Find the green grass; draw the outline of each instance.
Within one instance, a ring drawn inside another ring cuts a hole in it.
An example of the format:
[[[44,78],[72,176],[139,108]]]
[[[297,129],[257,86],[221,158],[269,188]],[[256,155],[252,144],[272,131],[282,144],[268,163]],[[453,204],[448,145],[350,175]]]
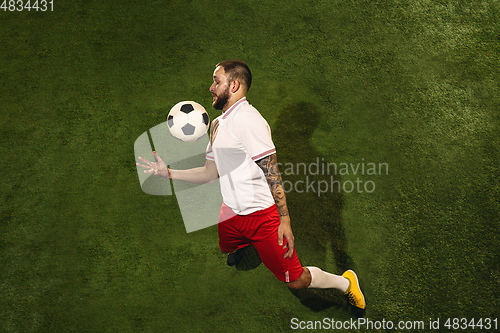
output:
[[[350,319],[350,314],[338,293],[327,291],[291,292],[262,265],[247,272],[228,267],[219,251],[216,226],[186,235],[175,197],[148,196],[141,191],[134,166],[134,140],[148,129],[164,121],[171,106],[182,100],[194,100],[205,106],[212,119],[219,114],[210,108],[209,88],[215,63],[237,57],[250,63],[255,80],[248,97],[271,124],[280,163],[312,163],[319,157],[330,163],[388,163],[388,175],[335,175],[338,181],[372,180],[376,185],[374,193],[288,193],[288,201],[300,262],[339,273],[348,268],[356,269],[369,306],[366,316],[373,320],[424,320],[441,317],[441,331],[445,318],[499,318],[500,260],[499,256],[500,176],[500,114],[499,64],[500,54],[499,1],[391,1],[248,1],[240,3],[222,1],[84,2],[56,1],[53,12],[0,12],[0,90],[1,137],[0,199],[0,332],[290,332],[290,320]],[[303,179],[295,174],[283,178],[292,182]]]

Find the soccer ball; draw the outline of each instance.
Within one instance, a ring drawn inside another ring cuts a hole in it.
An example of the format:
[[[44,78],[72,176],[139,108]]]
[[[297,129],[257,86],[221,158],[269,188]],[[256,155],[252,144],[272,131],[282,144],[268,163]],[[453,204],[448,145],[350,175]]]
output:
[[[185,142],[193,142],[206,135],[210,122],[208,114],[204,108],[198,103],[191,101],[182,101],[173,106],[168,115],[167,125],[173,137],[174,137]]]

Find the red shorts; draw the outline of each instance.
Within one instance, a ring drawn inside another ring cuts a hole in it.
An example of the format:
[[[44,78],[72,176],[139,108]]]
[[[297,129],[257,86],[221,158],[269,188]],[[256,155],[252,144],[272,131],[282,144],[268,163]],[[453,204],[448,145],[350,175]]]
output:
[[[300,277],[303,271],[295,250],[291,258],[282,258],[288,249],[283,249],[287,239],[283,238],[284,245],[280,246],[278,243],[278,230],[280,223],[279,214],[275,205],[263,210],[258,211],[248,215],[235,215],[230,208],[223,204],[221,208],[220,216],[218,225],[219,239],[219,246],[223,252],[232,252],[238,249],[252,244],[258,252],[262,261],[269,270],[281,281],[286,282],[290,282],[294,281]]]

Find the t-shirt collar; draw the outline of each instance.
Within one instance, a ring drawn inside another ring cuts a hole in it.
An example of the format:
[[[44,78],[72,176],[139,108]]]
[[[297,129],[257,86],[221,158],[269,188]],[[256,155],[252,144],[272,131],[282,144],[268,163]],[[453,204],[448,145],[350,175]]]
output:
[[[228,117],[231,112],[234,111],[236,107],[240,105],[244,102],[246,101],[246,97],[243,97],[231,106],[228,110],[223,113],[222,118],[224,118]]]

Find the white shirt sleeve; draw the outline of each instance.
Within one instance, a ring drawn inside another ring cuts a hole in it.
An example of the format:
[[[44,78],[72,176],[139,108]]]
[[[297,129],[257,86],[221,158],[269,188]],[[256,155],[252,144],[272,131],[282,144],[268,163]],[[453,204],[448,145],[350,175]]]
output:
[[[210,141],[209,140],[206,150],[206,159],[209,160],[214,161],[215,159]]]
[[[245,112],[241,114],[235,114],[238,118],[236,122],[235,120],[237,135],[248,154],[252,159],[254,161],[264,158],[276,152],[274,144],[272,141],[271,132],[270,128],[267,122],[257,110],[253,112]]]

